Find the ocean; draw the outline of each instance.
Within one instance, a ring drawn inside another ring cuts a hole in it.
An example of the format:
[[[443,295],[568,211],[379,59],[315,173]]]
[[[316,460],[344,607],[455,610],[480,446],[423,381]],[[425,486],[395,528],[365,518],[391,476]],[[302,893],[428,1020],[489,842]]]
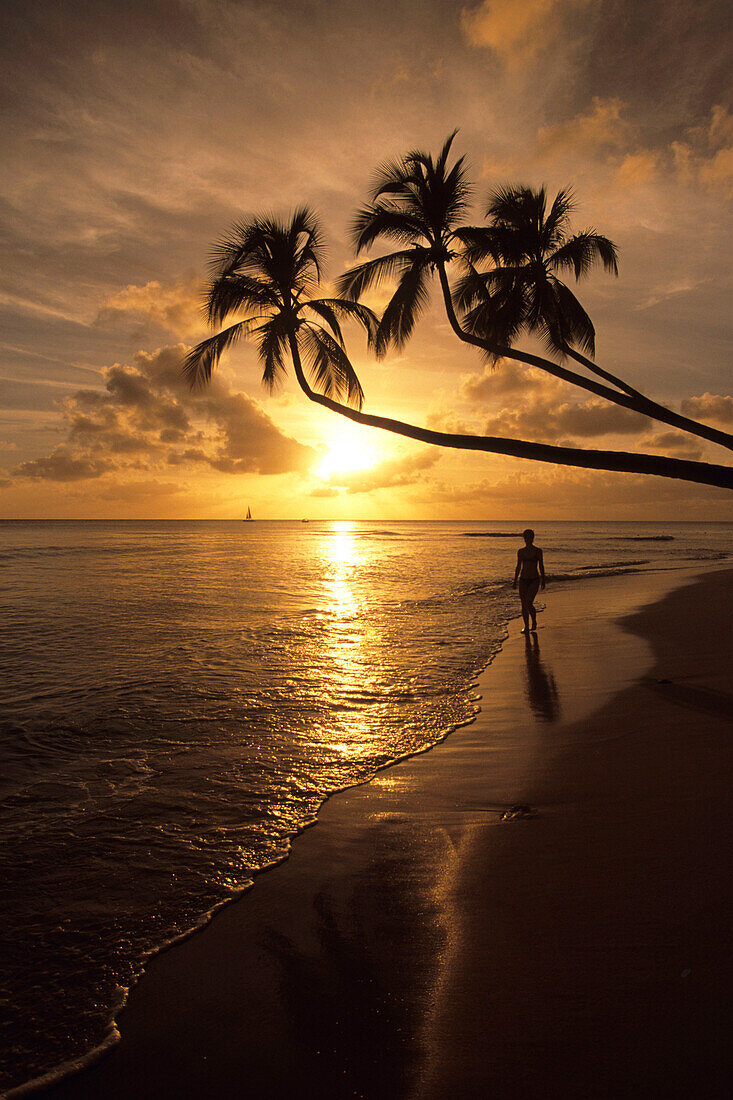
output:
[[[205,923],[212,910],[246,890],[256,873],[287,857],[292,839],[312,822],[329,794],[372,777],[377,769],[435,744],[477,714],[476,676],[498,652],[519,604],[511,585],[521,525],[514,523],[210,522],[0,521],[0,800],[2,811],[0,862],[5,907],[0,952],[4,1029],[0,1057],[0,1089],[15,1086],[85,1056],[111,1037],[114,1015],[151,953]],[[682,567],[729,558],[733,524],[593,523],[538,523],[537,542],[544,550],[549,583],[593,583],[594,576]]]

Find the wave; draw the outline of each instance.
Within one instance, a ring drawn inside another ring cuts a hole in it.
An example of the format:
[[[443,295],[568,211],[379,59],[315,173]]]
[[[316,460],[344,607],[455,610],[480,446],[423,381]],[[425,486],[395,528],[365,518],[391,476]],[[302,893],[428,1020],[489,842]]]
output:
[[[505,538],[522,539],[523,537],[521,533],[515,532],[463,532],[463,537],[480,538]]]
[[[669,535],[639,535],[635,536],[609,536],[609,541],[648,541],[661,542],[674,541],[675,536]]]
[[[607,568],[598,568],[588,567],[588,571],[576,573],[569,573],[549,574],[548,579],[551,583],[583,580],[617,576],[627,574],[637,574],[645,571],[641,566],[626,566],[625,567]]]

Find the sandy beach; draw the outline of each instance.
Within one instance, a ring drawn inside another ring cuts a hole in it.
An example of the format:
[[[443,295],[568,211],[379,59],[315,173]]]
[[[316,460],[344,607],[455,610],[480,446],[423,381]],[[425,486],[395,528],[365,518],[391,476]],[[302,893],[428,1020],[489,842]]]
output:
[[[502,651],[479,680],[482,714],[435,749],[381,772],[370,784],[338,794],[323,807],[317,826],[296,839],[289,861],[259,877],[250,893],[220,911],[205,930],[152,959],[119,1019],[121,1042],[99,1062],[43,1093],[56,1098],[305,1097],[425,1098],[482,1097],[504,1092],[514,1097],[725,1096],[725,1034],[729,1023],[731,883],[727,859],[731,820],[731,570],[616,577],[549,590],[537,638],[526,641],[515,619]]]

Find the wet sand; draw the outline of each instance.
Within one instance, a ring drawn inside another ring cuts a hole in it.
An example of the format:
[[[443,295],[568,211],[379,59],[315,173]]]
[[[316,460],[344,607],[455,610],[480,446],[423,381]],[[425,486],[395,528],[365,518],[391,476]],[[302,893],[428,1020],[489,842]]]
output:
[[[696,573],[627,576],[549,589],[536,640],[525,641],[515,620],[503,650],[481,678],[482,714],[435,749],[382,772],[372,783],[335,796],[321,811],[318,825],[295,840],[290,860],[258,878],[250,894],[219,912],[205,930],[153,959],[118,1021],[123,1040],[105,1059],[42,1094],[53,1098],[312,1097],[420,1098],[483,1097],[503,1091],[514,1097],[727,1096],[726,1044],[730,997],[731,881],[728,850],[731,821],[732,571],[712,570],[696,581]],[[622,627],[613,620],[654,601]]]

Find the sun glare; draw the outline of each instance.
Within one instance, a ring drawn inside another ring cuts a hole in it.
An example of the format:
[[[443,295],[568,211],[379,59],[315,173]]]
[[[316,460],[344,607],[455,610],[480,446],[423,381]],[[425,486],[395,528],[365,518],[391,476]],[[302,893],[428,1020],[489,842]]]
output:
[[[340,474],[350,473],[370,468],[378,462],[381,456],[369,439],[369,433],[347,428],[341,430],[328,441],[325,453],[315,469],[317,476],[324,479],[332,479]]]

